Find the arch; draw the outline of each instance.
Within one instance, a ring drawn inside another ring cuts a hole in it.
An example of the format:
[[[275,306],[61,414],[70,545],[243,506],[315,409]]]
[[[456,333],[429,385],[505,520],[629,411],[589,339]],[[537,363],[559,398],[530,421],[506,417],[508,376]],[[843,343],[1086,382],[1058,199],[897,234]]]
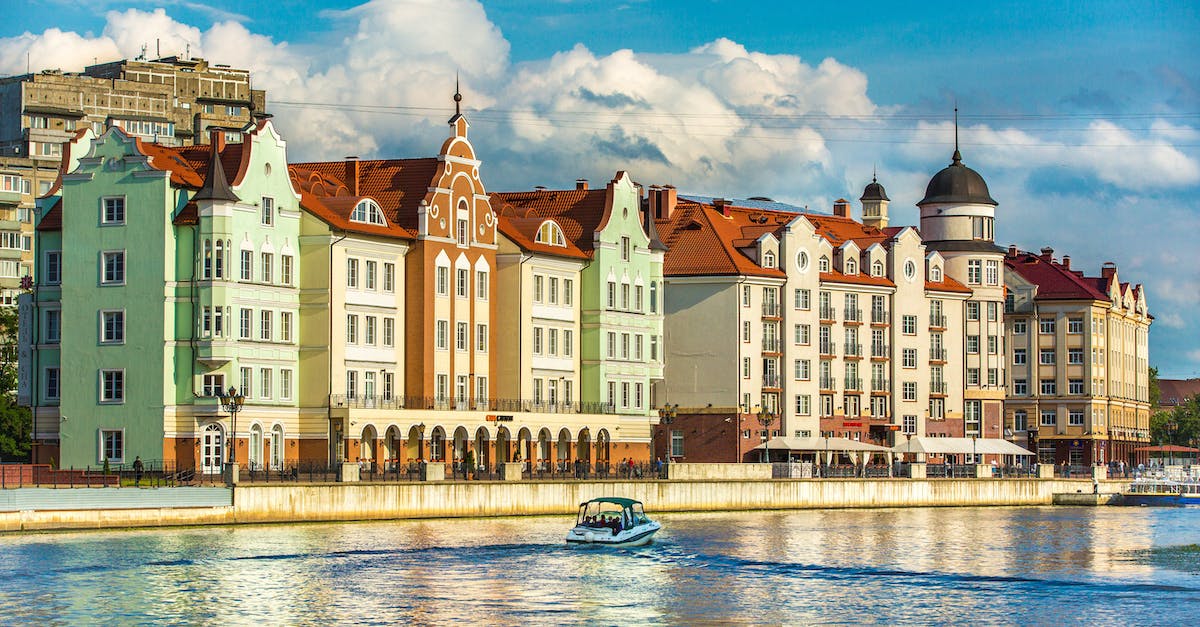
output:
[[[591,447],[591,436],[589,428],[585,427],[579,431],[576,443],[575,458],[590,464],[593,458]]]
[[[495,458],[498,463],[506,463],[512,460],[511,453],[511,436],[508,428],[501,426],[497,430],[495,445]]]
[[[487,428],[481,426],[476,430],[474,438],[474,448],[476,452],[476,462],[479,467],[490,468],[494,458],[490,450],[490,435]]]
[[[213,259],[214,267],[214,277],[218,279],[225,279],[224,272],[226,265],[225,261],[226,247],[224,240],[217,239],[215,243],[215,250]]]
[[[565,426],[559,430],[556,451],[556,459],[560,461],[567,461],[571,459],[571,448],[572,440],[570,432]]]
[[[286,456],[284,446],[284,427],[280,424],[275,424],[271,430],[270,440],[268,442],[268,452],[266,458],[272,469],[277,470],[283,469]]]
[[[537,448],[537,458],[540,460],[552,460],[553,454],[551,449],[553,440],[550,430],[544,427],[538,431]]]
[[[429,457],[431,462],[444,462],[446,458],[445,452],[446,440],[446,434],[445,429],[439,425],[434,427],[431,432],[429,445],[430,453]]]
[[[545,220],[539,227],[535,239],[536,242],[552,246],[566,247],[564,234],[560,226],[552,220]]]
[[[611,437],[607,429],[601,428],[597,434],[596,443],[596,454],[595,458],[597,463],[603,463],[607,464],[611,459]]]
[[[380,207],[373,199],[367,198],[357,203],[351,214],[350,219],[353,222],[367,223],[384,226],[387,224]]]
[[[392,470],[396,470],[403,457],[403,449],[402,436],[399,428],[395,425],[390,425],[385,432],[384,444],[387,457],[388,468]]]
[[[251,471],[259,470],[263,468],[263,462],[264,442],[262,425],[255,423],[250,427],[250,437],[248,455],[248,464]]]
[[[424,454],[423,437],[424,423],[409,426],[405,449],[405,462],[423,459]]]
[[[469,437],[469,434],[466,428],[462,426],[458,426],[453,433],[452,445],[453,451],[453,457],[456,462],[460,462],[464,460],[466,455]]]
[[[367,424],[363,429],[360,436],[359,457],[360,462],[371,464],[373,470],[378,459],[378,452],[376,448],[378,441],[377,432],[373,424]]]
[[[823,254],[818,261],[818,272],[830,272],[830,264],[829,257]]]
[[[521,427],[517,433],[516,452],[520,459],[526,462],[532,461],[535,457],[532,445],[532,434],[528,427]]]

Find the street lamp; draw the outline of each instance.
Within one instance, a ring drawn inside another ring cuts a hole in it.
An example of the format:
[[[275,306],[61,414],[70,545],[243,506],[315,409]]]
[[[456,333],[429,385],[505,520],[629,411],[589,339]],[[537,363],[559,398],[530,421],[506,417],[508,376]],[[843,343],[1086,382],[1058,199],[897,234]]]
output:
[[[761,407],[757,413],[757,420],[766,432],[767,439],[765,445],[765,457],[764,462],[770,462],[769,453],[770,427],[773,423],[775,419],[775,414]]]
[[[667,404],[658,410],[659,420],[659,425],[671,425],[677,416],[678,408],[678,404],[672,405]],[[653,453],[657,458],[656,442],[652,442]],[[670,460],[669,449],[669,443],[667,449],[665,456]],[[652,436],[657,433],[657,428],[652,432]]]
[[[224,478],[227,484],[231,486],[238,483],[239,471],[236,459],[236,415],[242,408],[245,398],[243,394],[239,394],[236,387],[230,386],[226,394],[218,394],[219,404],[230,414],[230,427],[231,439],[227,463],[225,467]]]

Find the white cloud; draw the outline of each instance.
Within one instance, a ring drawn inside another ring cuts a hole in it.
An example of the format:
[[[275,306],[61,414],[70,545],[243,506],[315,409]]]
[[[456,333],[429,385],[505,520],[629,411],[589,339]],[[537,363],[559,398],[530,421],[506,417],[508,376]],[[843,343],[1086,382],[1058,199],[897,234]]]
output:
[[[1178,312],[1169,312],[1159,316],[1156,321],[1156,324],[1160,324],[1171,328],[1180,329],[1185,328],[1187,324],[1183,317]]]

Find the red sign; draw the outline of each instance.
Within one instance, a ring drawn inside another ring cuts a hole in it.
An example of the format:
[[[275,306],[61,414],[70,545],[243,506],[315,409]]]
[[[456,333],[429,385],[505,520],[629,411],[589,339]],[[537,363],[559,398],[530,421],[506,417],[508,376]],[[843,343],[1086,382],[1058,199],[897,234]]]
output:
[[[859,422],[843,422],[843,426],[847,428],[861,428],[863,423]]]

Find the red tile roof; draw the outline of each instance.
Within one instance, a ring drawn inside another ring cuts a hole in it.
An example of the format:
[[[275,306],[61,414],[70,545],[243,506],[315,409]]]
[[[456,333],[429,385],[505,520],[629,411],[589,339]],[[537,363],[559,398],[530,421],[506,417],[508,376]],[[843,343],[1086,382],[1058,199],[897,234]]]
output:
[[[819,277],[822,282],[829,283],[835,283],[895,287],[894,282],[885,277],[875,277],[868,274],[859,274],[847,275],[835,270],[830,272],[823,272],[819,273]]]
[[[502,225],[505,218],[531,219],[536,218],[553,218],[563,230],[565,237],[580,251],[591,257],[594,244],[594,233],[602,228],[607,210],[607,189],[576,190],[543,190],[524,192],[500,192],[490,194],[493,209],[500,216]]]
[[[1109,300],[1106,286],[1108,279],[1100,277],[1085,277],[1082,271],[1073,270],[1050,257],[1022,251],[1010,252],[1005,257],[1006,268],[1030,282],[1038,286],[1037,298],[1049,300]]]
[[[1185,380],[1163,379],[1158,380],[1160,395],[1159,407],[1172,407],[1177,406],[1196,395],[1200,395],[1200,378],[1194,378]]]
[[[752,246],[756,239],[766,233],[777,233],[797,215],[792,213],[737,207],[729,207],[730,216],[726,217],[713,205],[680,198],[669,219],[655,221],[661,240],[670,248],[664,260],[664,276],[740,275],[785,278],[786,274],[779,268],[763,268],[738,248]]]
[[[564,229],[565,246],[551,245],[536,241],[536,236],[540,227],[546,220],[550,220],[562,227],[561,218],[543,218],[538,216],[526,217],[519,217],[501,214],[498,218],[497,226],[501,233],[524,250],[536,253],[581,259],[590,259],[591,255],[578,247],[566,234],[566,229]],[[503,201],[492,195],[493,208]]]
[[[412,239],[418,228],[418,211],[421,201],[425,199],[442,166],[437,158],[368,160],[351,160],[292,164],[288,167],[293,183],[301,195],[301,206],[322,220],[342,230]],[[357,202],[367,197],[378,203],[388,223],[387,227],[350,221],[350,216]]]

